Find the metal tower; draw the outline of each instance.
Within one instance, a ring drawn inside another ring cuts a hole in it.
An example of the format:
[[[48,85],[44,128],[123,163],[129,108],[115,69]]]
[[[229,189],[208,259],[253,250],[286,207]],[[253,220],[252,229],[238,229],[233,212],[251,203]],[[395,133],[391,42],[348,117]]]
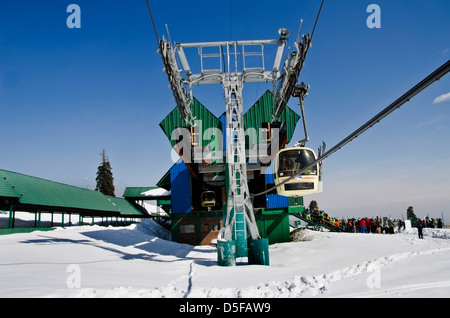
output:
[[[225,265],[234,265],[236,257],[247,257],[247,238],[254,240],[261,239],[256,223],[247,181],[247,166],[243,120],[243,86],[245,82],[272,82],[274,89],[274,108],[273,121],[279,117],[285,108],[292,94],[310,45],[310,36],[305,34],[300,42],[298,36],[294,44],[296,49],[284,63],[281,70],[280,66],[289,33],[287,29],[283,28],[279,30],[280,39],[266,40],[234,41],[187,43],[173,43],[164,39],[159,41],[159,49],[176,103],[185,122],[192,126],[196,125],[189,106],[192,100],[192,91],[194,84],[222,84],[225,95],[226,129],[226,176],[228,188],[227,207],[226,214],[224,218],[224,227],[221,231],[219,242],[233,242],[231,261],[227,261]],[[264,49],[266,45],[276,45],[277,49],[275,59],[271,68],[266,71]],[[194,73],[184,51],[192,48],[196,49],[199,60],[199,71]],[[223,257],[223,249],[218,248],[219,260]]]

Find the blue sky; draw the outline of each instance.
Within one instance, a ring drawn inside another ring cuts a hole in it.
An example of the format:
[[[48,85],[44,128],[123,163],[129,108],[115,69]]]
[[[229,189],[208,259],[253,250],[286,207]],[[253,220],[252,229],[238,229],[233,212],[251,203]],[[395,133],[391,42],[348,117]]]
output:
[[[1,0],[0,5],[0,123],[1,130],[0,168],[93,189],[102,149],[106,149],[113,168],[117,196],[122,195],[125,186],[153,186],[171,166],[170,145],[158,123],[175,107],[160,57],[145,0],[117,1],[58,0],[52,1]],[[450,58],[450,2],[446,0],[389,0],[326,0],[301,79],[312,86],[305,104],[310,140],[307,145],[316,149],[324,140],[330,148],[388,105]],[[418,215],[440,217],[442,212],[450,223],[449,195],[450,191],[450,100],[432,103],[437,97],[450,93],[450,74],[425,91],[324,162],[324,193],[304,198],[306,203],[313,199],[318,201],[319,207],[336,216],[385,216],[402,217],[410,204]],[[172,40],[180,42],[198,42],[230,40],[272,39],[278,37],[277,30],[283,26],[291,30],[291,45],[301,19],[305,20],[300,33],[311,31],[320,5],[320,0],[240,1],[153,1],[151,5],[159,35],[165,34],[165,23],[169,28]],[[201,86],[193,94],[218,117],[224,110],[222,88],[218,86]],[[249,108],[271,85],[246,83],[244,87],[245,109]],[[73,2],[81,7],[81,29],[68,29],[66,7]],[[367,28],[367,5],[378,4],[381,10],[381,29]],[[303,139],[303,130],[299,124],[293,140]],[[293,98],[288,105],[299,113],[298,103]]]

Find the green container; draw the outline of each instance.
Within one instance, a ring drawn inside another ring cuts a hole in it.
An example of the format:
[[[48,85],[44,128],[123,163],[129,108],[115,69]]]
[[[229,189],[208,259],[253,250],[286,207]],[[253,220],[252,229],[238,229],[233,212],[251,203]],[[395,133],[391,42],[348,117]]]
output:
[[[269,260],[269,248],[268,239],[264,238],[260,239],[248,239],[248,264],[251,265],[265,265],[269,266],[270,265]]]
[[[273,210],[267,210],[263,209],[257,210],[255,215],[259,232],[261,236],[268,239],[270,244],[285,242],[290,242],[290,235],[289,214],[288,210],[292,208],[283,208],[285,209]]]
[[[218,264],[220,266],[235,266],[236,264],[236,242],[234,241],[222,241],[218,240],[217,242]]]

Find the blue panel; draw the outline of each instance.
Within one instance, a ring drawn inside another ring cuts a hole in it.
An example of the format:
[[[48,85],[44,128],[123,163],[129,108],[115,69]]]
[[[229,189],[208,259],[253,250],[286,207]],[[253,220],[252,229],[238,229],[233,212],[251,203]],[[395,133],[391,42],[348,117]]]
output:
[[[221,123],[221,127],[223,138],[223,151],[226,151],[226,114],[224,113],[219,119]]]
[[[283,196],[274,194],[275,195],[266,195],[266,205],[267,209],[271,209],[284,208],[289,207],[289,202],[288,197]]]
[[[273,175],[273,164],[271,163],[269,167],[265,170],[265,183],[268,184],[273,184],[275,183]]]
[[[190,190],[191,190],[189,170],[183,161],[181,161],[176,164],[170,169],[171,187],[172,209],[172,213],[177,214],[190,213],[192,210],[191,195]]]

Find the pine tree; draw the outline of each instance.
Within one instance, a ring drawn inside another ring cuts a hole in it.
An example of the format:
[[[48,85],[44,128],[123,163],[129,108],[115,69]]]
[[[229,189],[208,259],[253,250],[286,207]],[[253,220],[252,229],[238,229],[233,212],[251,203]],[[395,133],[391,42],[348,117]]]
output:
[[[315,211],[313,210],[318,209],[318,205],[317,201],[313,200],[312,200],[309,205],[310,212],[311,211]]]
[[[411,220],[414,225],[415,223],[417,218],[415,214],[412,206],[409,206],[407,209],[407,219]]]
[[[96,180],[97,182],[96,188],[95,190],[107,195],[111,196],[115,196],[115,188],[113,182],[114,180],[110,163],[105,153],[105,151],[103,148],[102,159],[102,164],[98,168]]]

